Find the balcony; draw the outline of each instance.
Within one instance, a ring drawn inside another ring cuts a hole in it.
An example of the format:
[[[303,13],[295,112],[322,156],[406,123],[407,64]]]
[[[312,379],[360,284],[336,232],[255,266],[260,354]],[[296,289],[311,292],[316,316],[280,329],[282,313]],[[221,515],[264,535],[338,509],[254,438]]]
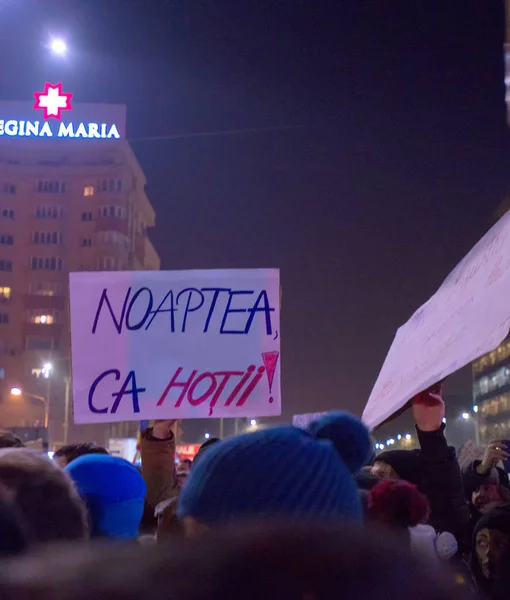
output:
[[[66,310],[66,300],[65,296],[28,294],[24,294],[24,309],[49,309]]]
[[[60,323],[52,324],[23,323],[23,332],[24,336],[40,336],[46,338],[52,338],[56,340],[60,339],[63,331],[63,324]]]
[[[96,218],[96,232],[109,231],[115,231],[123,234],[127,236],[128,234],[128,219],[120,219],[113,217],[105,217],[101,216]]]

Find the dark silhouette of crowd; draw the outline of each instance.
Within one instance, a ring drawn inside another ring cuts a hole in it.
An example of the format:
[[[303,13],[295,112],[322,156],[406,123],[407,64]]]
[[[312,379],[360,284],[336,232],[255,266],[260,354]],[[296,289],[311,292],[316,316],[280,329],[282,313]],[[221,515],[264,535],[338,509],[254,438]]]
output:
[[[454,449],[447,444],[440,386],[434,386],[412,400],[419,450],[389,450],[373,457],[371,435],[359,419],[342,412],[332,412],[302,430],[288,425],[262,429],[223,440],[208,439],[191,463],[176,464],[174,421],[158,421],[140,433],[141,469],[93,444],[70,445],[57,450],[53,459],[28,448],[10,432],[0,433],[0,598],[8,600],[131,600],[135,598],[190,600],[250,599],[315,600],[334,598],[365,600],[403,598],[445,600],[465,599],[498,600],[510,598],[510,496],[508,475],[502,467],[509,454],[503,440],[494,440],[487,446],[484,457],[461,471]]]

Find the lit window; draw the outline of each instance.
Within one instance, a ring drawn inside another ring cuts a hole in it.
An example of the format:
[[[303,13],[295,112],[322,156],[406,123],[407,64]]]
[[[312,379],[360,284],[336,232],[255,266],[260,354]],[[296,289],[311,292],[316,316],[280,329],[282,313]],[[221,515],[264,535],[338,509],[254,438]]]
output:
[[[86,197],[91,196],[93,196],[95,192],[94,186],[89,185],[84,187],[84,194],[82,194]]]
[[[11,295],[11,288],[9,287],[0,287],[0,302],[5,303],[9,302]]]
[[[49,315],[35,315],[32,320],[33,323],[46,325],[47,324],[52,324],[54,323],[54,319],[53,315],[47,314]]]

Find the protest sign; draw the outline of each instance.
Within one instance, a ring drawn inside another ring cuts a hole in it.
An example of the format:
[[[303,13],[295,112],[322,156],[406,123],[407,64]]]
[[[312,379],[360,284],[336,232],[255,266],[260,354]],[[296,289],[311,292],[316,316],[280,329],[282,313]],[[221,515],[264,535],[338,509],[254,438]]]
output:
[[[298,428],[305,429],[313,422],[318,420],[328,413],[326,412],[319,412],[315,413],[308,413],[304,414],[294,415],[292,421],[293,426]]]
[[[281,414],[280,377],[279,270],[254,270],[167,271],[70,273],[70,301],[74,418],[76,423],[91,423],[168,418],[241,417],[272,416]]]
[[[484,354],[496,348],[507,336],[510,326],[510,304],[508,300],[510,293],[510,213],[506,213],[478,243],[450,274],[433,297],[416,311],[409,321],[398,330],[363,413],[363,421],[371,428],[379,425],[401,408],[414,396]]]

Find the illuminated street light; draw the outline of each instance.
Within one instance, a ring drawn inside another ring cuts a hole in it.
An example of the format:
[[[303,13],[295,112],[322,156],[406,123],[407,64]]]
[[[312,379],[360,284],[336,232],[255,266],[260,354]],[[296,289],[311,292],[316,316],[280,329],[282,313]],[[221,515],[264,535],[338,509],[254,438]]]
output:
[[[45,363],[42,368],[41,371],[42,374],[44,378],[48,379],[50,375],[50,373],[53,368],[53,367],[52,363]]]
[[[51,40],[50,47],[51,51],[55,54],[61,56],[63,56],[67,54],[67,45],[66,43],[63,39],[59,38],[55,38]]]
[[[477,413],[479,409],[478,405],[473,405],[472,409],[474,413]]]
[[[11,388],[10,392],[12,396],[21,396],[22,394],[22,390],[18,387],[15,387]]]
[[[402,435],[400,434],[397,435],[397,439],[399,442],[402,438]]]
[[[251,419],[249,423],[250,425],[250,426],[254,427],[257,426],[257,420],[255,419]]]
[[[465,412],[463,412],[461,416],[462,418],[462,419],[466,420],[470,418],[470,417],[469,413]]]
[[[210,439],[210,433],[206,432],[204,435],[205,440],[206,439]]]
[[[407,433],[405,436],[405,438],[407,441],[411,440],[411,434]]]

